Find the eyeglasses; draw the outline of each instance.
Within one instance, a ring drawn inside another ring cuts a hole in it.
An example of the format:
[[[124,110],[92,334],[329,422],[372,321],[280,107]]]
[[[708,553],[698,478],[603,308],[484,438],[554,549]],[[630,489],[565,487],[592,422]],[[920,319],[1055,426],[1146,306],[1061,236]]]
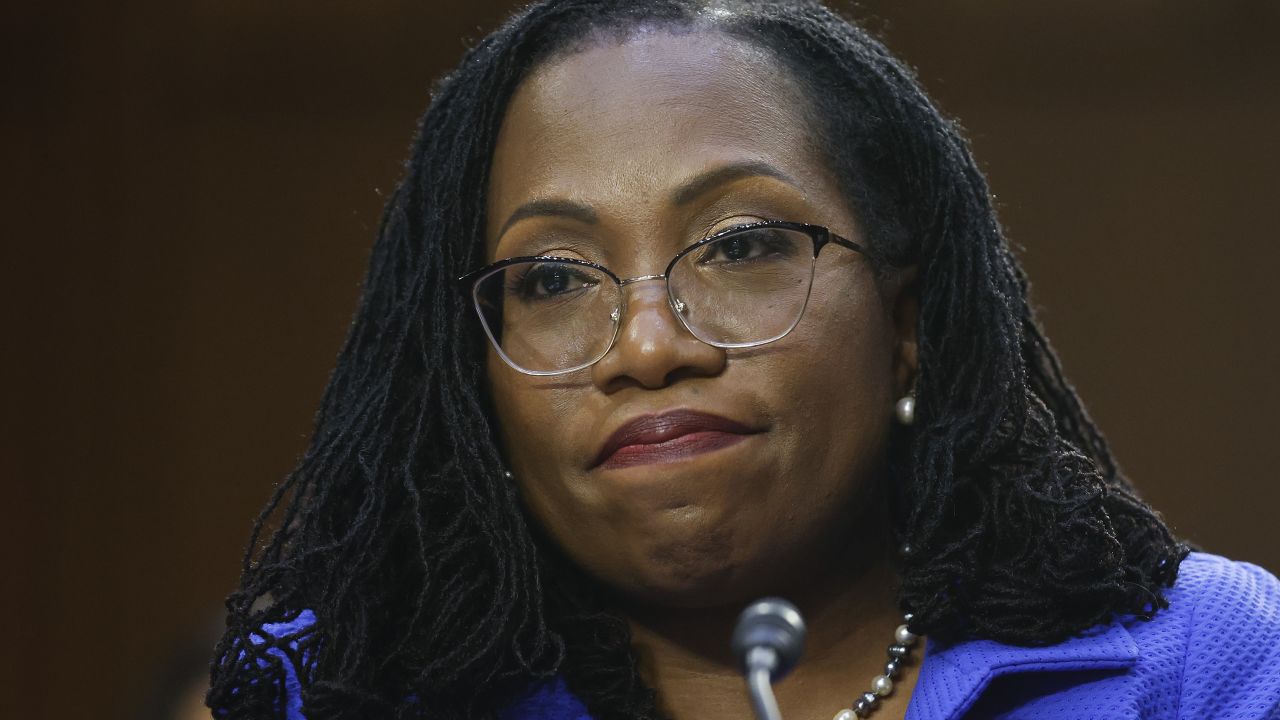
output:
[[[838,236],[825,227],[784,221],[768,221],[735,227],[709,236],[677,253],[662,274],[621,279],[604,266],[581,259],[544,256],[507,258],[468,273],[456,281],[464,292],[468,289],[485,333],[503,360],[519,372],[539,376],[556,375],[586,368],[604,357],[615,343],[626,308],[625,285],[664,278],[672,313],[692,335],[707,344],[722,348],[754,347],[782,339],[798,324],[809,299],[817,256],[830,243],[867,255],[867,250],[857,243]]]

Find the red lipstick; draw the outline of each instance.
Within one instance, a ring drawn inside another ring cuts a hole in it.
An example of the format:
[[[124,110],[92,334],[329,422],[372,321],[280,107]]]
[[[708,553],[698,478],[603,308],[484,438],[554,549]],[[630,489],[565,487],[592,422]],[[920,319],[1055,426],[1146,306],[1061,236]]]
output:
[[[732,445],[762,431],[718,415],[689,410],[675,410],[654,415],[643,415],[628,421],[611,434],[604,443],[592,464],[592,468],[599,467],[613,469],[653,463],[669,462]]]

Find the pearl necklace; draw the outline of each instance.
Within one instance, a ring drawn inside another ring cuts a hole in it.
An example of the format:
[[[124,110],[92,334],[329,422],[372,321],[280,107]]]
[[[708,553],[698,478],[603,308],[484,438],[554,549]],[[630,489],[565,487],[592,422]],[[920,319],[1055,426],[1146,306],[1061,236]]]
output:
[[[909,662],[911,652],[919,638],[907,628],[913,618],[911,613],[904,615],[904,623],[895,629],[895,642],[887,648],[888,659],[884,667],[883,674],[876,676],[871,682],[871,691],[863,693],[849,708],[841,709],[832,720],[851,720],[855,718],[868,718],[880,705],[881,699],[889,696],[893,692],[894,682],[901,674],[903,666]]]

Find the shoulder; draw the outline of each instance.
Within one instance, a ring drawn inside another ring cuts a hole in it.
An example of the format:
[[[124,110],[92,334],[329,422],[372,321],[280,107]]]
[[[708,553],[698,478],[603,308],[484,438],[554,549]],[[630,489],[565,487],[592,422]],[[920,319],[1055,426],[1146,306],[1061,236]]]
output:
[[[316,615],[310,610],[303,610],[292,619],[284,622],[262,624],[260,633],[254,633],[250,638],[271,660],[259,660],[259,665],[278,660],[283,671],[282,696],[285,720],[306,720],[302,698],[301,675],[313,660],[313,643],[309,642],[317,623]],[[498,713],[499,720],[592,720],[586,708],[567,687],[563,677],[557,676],[550,680],[533,683],[511,703]]]
[[[1260,620],[1275,619],[1274,601],[1280,593],[1280,582],[1273,574],[1254,564],[1232,560],[1216,555],[1200,552],[1191,552],[1179,566],[1178,578],[1172,591],[1174,596],[1183,595],[1198,597],[1201,605],[1220,606],[1227,609],[1238,605],[1237,611],[1260,615]],[[1238,596],[1234,600],[1221,596],[1222,591],[1230,591]]]
[[[285,717],[289,720],[305,720],[302,710],[301,685],[299,672],[310,660],[309,654],[300,648],[301,639],[311,634],[316,622],[316,617],[312,611],[304,609],[292,619],[281,623],[263,624],[262,641],[270,646],[267,653],[282,661],[282,668],[284,672]]]
[[[563,676],[558,676],[551,680],[532,685],[526,693],[499,713],[499,720],[592,720],[586,706],[568,689]]]
[[[274,675],[273,683],[280,683],[270,693],[277,698],[276,713],[283,709],[283,717],[289,720],[306,720],[302,708],[301,676],[313,659],[312,635],[316,624],[316,615],[310,610],[303,610],[283,622],[265,623],[255,632],[249,633],[248,638],[251,647],[240,646],[238,652],[239,659],[235,665],[235,687],[232,691],[233,695],[247,686],[253,686]],[[215,708],[215,718],[231,717],[234,713],[224,708]],[[263,670],[272,671],[264,675]]]
[[[1280,717],[1280,580],[1261,567],[1205,553],[1191,553],[1180,565],[1176,583],[1165,593],[1170,605],[1148,622],[1136,621],[1127,625],[1140,650],[1140,665],[1176,684],[1178,717],[1263,718]]]
[[[1206,553],[1192,552],[1180,565],[1176,584],[1166,593],[1169,603],[1168,614],[1178,618],[1191,636],[1222,637],[1213,644],[1275,641],[1280,638],[1280,580],[1259,566]]]
[[[290,636],[294,636],[312,629],[316,622],[316,617],[313,611],[308,609],[302,609],[292,620],[276,623],[268,623],[263,625],[264,632],[275,638]]]

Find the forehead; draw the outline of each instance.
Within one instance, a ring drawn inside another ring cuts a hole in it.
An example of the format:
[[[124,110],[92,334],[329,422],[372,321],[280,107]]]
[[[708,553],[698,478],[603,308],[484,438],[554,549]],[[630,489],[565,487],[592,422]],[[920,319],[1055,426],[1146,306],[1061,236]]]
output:
[[[495,151],[490,181],[488,221],[491,241],[495,227],[512,208],[532,198],[559,197],[590,204],[604,213],[637,211],[684,179],[715,165],[746,160],[768,162],[794,177],[820,174],[809,125],[804,119],[804,98],[795,82],[765,50],[718,33],[645,31],[621,41],[606,41],[541,65],[524,80],[510,101]]]

